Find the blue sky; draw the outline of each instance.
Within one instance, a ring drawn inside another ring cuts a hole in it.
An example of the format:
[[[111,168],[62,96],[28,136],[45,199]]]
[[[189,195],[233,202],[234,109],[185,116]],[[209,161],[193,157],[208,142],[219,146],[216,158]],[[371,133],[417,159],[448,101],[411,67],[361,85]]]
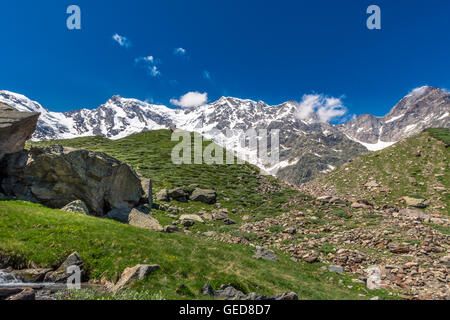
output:
[[[450,0],[390,0],[292,1],[217,0],[105,1],[81,0],[29,1],[2,1],[0,16],[0,32],[2,44],[0,51],[0,88],[24,94],[55,111],[97,107],[115,94],[170,105],[170,101],[192,91],[206,93],[211,102],[224,95],[265,101],[270,104],[278,104],[288,100],[301,100],[304,94],[318,93],[340,98],[352,114],[369,113],[383,116],[401,98],[414,88],[426,84],[450,89]],[[371,3],[380,6],[382,13],[382,30],[367,30],[366,25],[366,9]],[[66,9],[71,3],[81,7],[81,30],[68,30],[66,26]],[[129,46],[121,45],[112,38],[116,34],[127,39]]]

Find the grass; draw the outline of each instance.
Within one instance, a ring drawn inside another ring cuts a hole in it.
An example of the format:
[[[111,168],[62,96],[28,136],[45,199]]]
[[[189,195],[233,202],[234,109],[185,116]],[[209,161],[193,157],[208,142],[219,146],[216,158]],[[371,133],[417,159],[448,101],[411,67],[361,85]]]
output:
[[[445,128],[431,128],[427,130],[430,134],[431,136],[444,142],[447,146],[450,145],[450,130]]]
[[[450,215],[450,195],[448,191],[450,187],[450,150],[448,146],[450,134],[450,129],[430,129],[414,137],[406,139],[383,150],[364,155],[341,167],[314,182],[322,185],[331,186],[343,195],[351,195],[360,199],[364,199],[379,206],[402,207],[406,206],[401,197],[407,196],[430,200],[430,205],[423,211],[433,214]],[[373,178],[381,186],[371,190],[363,186]]]
[[[139,229],[113,221],[51,209],[35,204],[19,201],[0,201],[0,257],[7,258],[10,264],[17,268],[24,267],[32,261],[40,267],[57,267],[72,251],[78,251],[85,263],[85,269],[91,279],[99,279],[103,277],[115,281],[124,268],[144,263],[155,263],[161,266],[160,270],[142,281],[135,283],[131,290],[121,296],[104,295],[87,291],[69,293],[66,298],[73,299],[181,299],[204,298],[198,295],[199,290],[208,282],[215,288],[228,282],[247,293],[255,291],[267,295],[276,294],[287,291],[296,291],[301,299],[366,299],[376,295],[386,298],[393,298],[384,290],[374,291],[364,297],[358,296],[362,289],[355,287],[350,289],[337,283],[338,278],[348,283],[350,276],[333,274],[334,281],[329,281],[329,276],[319,273],[320,264],[311,264],[291,261],[287,255],[277,252],[280,262],[273,262],[253,259],[254,250],[250,247],[206,240],[191,235],[158,233]]]
[[[67,140],[47,141],[34,143],[31,145],[44,146],[58,144],[68,147],[85,149],[104,152],[118,159],[131,165],[139,174],[153,180],[154,193],[164,188],[185,187],[194,184],[202,188],[217,190],[218,200],[224,208],[235,208],[243,212],[262,217],[271,216],[284,212],[289,208],[282,207],[292,197],[301,195],[297,191],[285,187],[277,180],[270,176],[260,176],[258,167],[248,164],[226,164],[222,165],[188,164],[177,165],[172,162],[171,157],[172,148],[180,142],[171,140],[171,130],[156,130],[132,135],[122,139],[113,141],[102,137],[86,137]],[[195,213],[201,210],[212,211],[212,206],[189,202],[188,204],[174,203],[188,213]],[[264,192],[260,189],[262,185],[269,185],[272,192]],[[203,147],[204,149],[212,142],[204,140]],[[192,141],[192,160],[194,157],[194,146]]]

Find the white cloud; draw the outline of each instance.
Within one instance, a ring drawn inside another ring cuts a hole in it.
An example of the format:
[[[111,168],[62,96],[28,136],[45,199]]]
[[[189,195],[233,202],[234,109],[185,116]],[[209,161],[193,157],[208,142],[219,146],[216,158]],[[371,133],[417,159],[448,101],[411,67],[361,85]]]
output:
[[[189,92],[184,95],[179,98],[181,99],[171,99],[170,102],[171,104],[184,108],[189,108],[199,106],[205,104],[208,100],[207,93],[191,92]]]
[[[135,63],[138,64],[144,64],[148,72],[152,77],[156,77],[161,75],[161,73],[156,65],[156,59],[152,56],[148,56],[144,57],[141,57],[135,58]]]
[[[328,122],[336,118],[342,117],[347,113],[347,109],[339,98],[329,97],[323,95],[311,94],[309,95],[304,95],[301,102],[297,104],[297,111],[295,115],[296,118],[302,120],[308,120],[316,118],[318,122]]]
[[[135,63],[144,62],[150,63],[153,64],[155,63],[155,60],[153,56],[149,56],[145,57],[139,57],[135,59]]]
[[[127,48],[131,46],[131,43],[127,38],[116,33],[116,34],[113,35],[113,40],[117,42],[120,46],[125,47]]]
[[[161,75],[161,73],[158,69],[157,66],[152,66],[151,68],[150,66],[148,70],[151,76],[156,77],[160,75]]]
[[[175,48],[174,50],[174,54],[177,55],[185,55],[186,53],[186,49],[179,47],[181,48]]]
[[[211,75],[209,71],[205,70],[202,72],[202,74],[204,79],[209,80],[211,80]]]

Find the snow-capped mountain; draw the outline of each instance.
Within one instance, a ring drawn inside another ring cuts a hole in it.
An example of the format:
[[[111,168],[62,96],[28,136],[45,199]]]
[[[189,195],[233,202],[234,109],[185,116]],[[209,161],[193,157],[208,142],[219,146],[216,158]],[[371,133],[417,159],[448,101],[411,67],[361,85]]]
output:
[[[351,139],[361,143],[371,151],[380,150],[403,139],[417,134],[427,128],[434,127],[450,127],[450,92],[433,87],[425,86],[414,90],[400,101],[385,117],[376,117],[369,114],[363,114],[340,127],[343,132]]]
[[[114,96],[104,104],[95,109],[84,109],[62,113],[49,111],[39,104],[22,95],[6,91],[0,91],[0,101],[22,111],[32,111],[41,113],[37,128],[33,140],[46,140],[67,139],[83,136],[101,135],[111,139],[119,139],[137,132],[175,127],[184,130],[197,132],[232,151],[242,151],[239,143],[241,136],[237,133],[227,136],[227,129],[238,130],[280,129],[280,162],[276,165],[265,163],[255,149],[244,148],[248,156],[247,160],[265,170],[278,176],[288,182],[299,184],[329,171],[362,153],[388,146],[402,139],[415,134],[427,127],[449,127],[450,96],[448,92],[431,87],[424,87],[415,90],[399,102],[388,115],[380,119],[371,115],[364,115],[338,126],[320,122],[317,113],[313,112],[306,119],[295,117],[300,104],[294,102],[288,102],[275,106],[269,106],[263,102],[229,97],[223,97],[217,101],[190,109],[174,109],[161,105],[150,104],[142,101]]]

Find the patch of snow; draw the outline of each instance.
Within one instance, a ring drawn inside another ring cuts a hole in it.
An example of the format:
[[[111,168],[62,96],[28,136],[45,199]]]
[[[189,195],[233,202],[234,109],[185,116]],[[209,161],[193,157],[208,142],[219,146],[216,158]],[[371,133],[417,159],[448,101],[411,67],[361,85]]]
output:
[[[393,117],[387,121],[384,122],[386,123],[390,123],[402,118],[403,116],[404,118],[404,114],[401,115]]]

